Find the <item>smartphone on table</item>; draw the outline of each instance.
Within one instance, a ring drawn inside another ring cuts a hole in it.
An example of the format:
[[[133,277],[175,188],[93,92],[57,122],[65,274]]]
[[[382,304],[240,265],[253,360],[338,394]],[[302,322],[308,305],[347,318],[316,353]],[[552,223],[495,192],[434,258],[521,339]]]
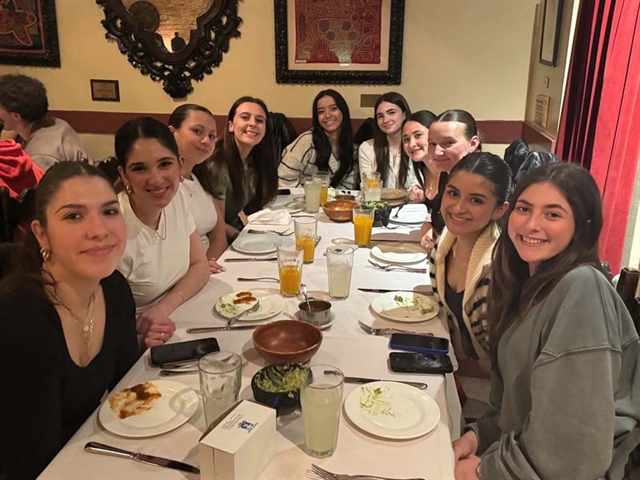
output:
[[[220,351],[216,337],[208,338],[162,345],[152,347],[150,353],[151,365],[158,366],[198,359],[207,354]]]
[[[453,365],[448,355],[444,354],[418,353],[392,352],[389,355],[390,368],[393,372],[404,373],[444,374],[453,372]]]
[[[279,188],[278,191],[278,195],[291,195],[291,190],[288,188]]]
[[[396,333],[392,334],[389,342],[389,346],[391,349],[404,350],[421,353],[447,354],[449,350],[449,340],[445,338],[423,335],[413,334]]]

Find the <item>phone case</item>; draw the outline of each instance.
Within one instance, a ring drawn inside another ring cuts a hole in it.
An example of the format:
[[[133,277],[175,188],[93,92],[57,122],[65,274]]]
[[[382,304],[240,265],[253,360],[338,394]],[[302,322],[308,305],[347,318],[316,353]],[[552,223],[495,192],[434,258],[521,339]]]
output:
[[[198,359],[206,354],[219,351],[220,349],[216,338],[211,337],[204,339],[173,343],[152,347],[150,353],[150,363],[154,366],[160,366],[166,364]]]
[[[402,373],[444,374],[453,372],[453,366],[448,355],[442,354],[431,354],[411,353],[391,352],[389,356],[390,367],[393,372]]]
[[[446,343],[446,348],[442,349],[431,348],[423,346],[413,345],[402,342],[402,336],[417,337],[421,337],[418,335],[396,334],[392,334],[389,343],[389,349],[401,350],[420,353],[439,354],[447,354],[449,350],[449,340],[441,337],[425,337],[432,339],[444,340]]]

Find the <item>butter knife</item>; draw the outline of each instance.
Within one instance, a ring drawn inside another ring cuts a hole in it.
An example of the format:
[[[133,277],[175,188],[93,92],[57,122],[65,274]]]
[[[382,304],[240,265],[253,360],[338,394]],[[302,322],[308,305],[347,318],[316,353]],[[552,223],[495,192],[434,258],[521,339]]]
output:
[[[426,390],[428,386],[426,383],[419,382],[401,381],[393,379],[383,380],[385,379],[376,379],[360,377],[355,377],[345,376],[344,380],[347,383],[351,383],[364,384],[374,382],[382,381],[386,381],[400,383],[412,386],[421,390]]]
[[[194,466],[178,461],[156,456],[148,455],[142,453],[129,451],[96,442],[88,442],[84,448],[86,452],[113,456],[128,459],[147,464],[162,467],[175,469],[196,474],[200,474],[200,470]]]
[[[404,292],[417,293],[422,295],[431,296],[433,295],[433,291],[429,292],[411,290],[401,289],[392,289],[370,288],[358,288],[359,291],[375,293],[381,293],[400,292]]]
[[[248,330],[257,328],[260,325],[251,325],[233,326],[231,327],[227,326],[205,327],[201,327],[187,328],[186,333],[193,334],[198,333],[202,333],[222,331]]]
[[[273,261],[277,261],[277,257],[263,257],[265,258],[259,257],[238,257],[236,258],[228,258],[223,261],[226,262],[253,262],[266,261],[270,262]]]
[[[404,240],[396,239],[382,239],[371,238],[370,243],[405,243],[420,243],[420,239],[408,239]]]

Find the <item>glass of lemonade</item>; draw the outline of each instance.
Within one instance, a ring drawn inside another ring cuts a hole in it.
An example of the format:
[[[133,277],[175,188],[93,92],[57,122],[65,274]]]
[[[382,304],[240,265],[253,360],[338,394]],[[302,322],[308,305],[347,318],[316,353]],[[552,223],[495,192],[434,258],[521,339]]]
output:
[[[318,458],[329,457],[336,450],[343,393],[344,377],[342,371],[335,367],[327,365],[313,365],[308,368],[308,374],[300,388],[300,393],[306,450],[308,455]]]
[[[304,251],[303,261],[306,265],[314,262],[315,246],[315,242],[317,231],[317,219],[313,217],[300,217],[294,219],[294,227],[295,231],[296,245],[303,247]]]
[[[326,252],[327,256],[328,276],[329,294],[332,299],[347,299],[350,293],[350,285],[352,273],[354,251],[353,247],[338,245],[332,245],[327,248]]]
[[[362,176],[363,182],[367,188],[375,188],[382,187],[380,180],[381,176],[380,177],[380,172],[376,171],[372,171],[368,172],[363,172]]]
[[[327,201],[328,195],[328,190],[330,183],[331,177],[331,173],[327,172],[320,171],[313,174],[313,178],[318,179],[322,181],[322,187],[320,197],[320,207]]]
[[[279,246],[277,250],[277,254],[281,295],[285,297],[294,297],[299,294],[302,274],[304,247],[300,245],[292,247]]]
[[[367,184],[363,182],[361,185],[361,190],[363,197],[364,201],[368,202],[369,201],[380,201],[382,194],[382,187],[379,181],[376,186],[372,187]]]
[[[354,236],[356,245],[364,247],[368,245],[370,241],[374,218],[375,208],[367,206],[361,205],[354,208],[353,211]]]
[[[242,377],[242,359],[238,354],[229,352],[216,352],[203,356],[198,363],[200,382],[200,388],[203,400],[205,419],[207,427],[238,400]]]
[[[320,201],[322,186],[322,180],[317,178],[312,177],[310,178],[305,178],[304,185],[306,208],[307,213],[318,213],[320,206]]]

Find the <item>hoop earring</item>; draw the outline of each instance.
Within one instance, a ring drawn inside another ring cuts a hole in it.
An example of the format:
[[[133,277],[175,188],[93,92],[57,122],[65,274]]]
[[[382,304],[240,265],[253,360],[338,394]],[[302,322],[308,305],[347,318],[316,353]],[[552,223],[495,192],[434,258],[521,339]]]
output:
[[[51,252],[50,250],[46,250],[43,248],[41,248],[40,251],[42,258],[45,263],[49,261],[51,257]]]

